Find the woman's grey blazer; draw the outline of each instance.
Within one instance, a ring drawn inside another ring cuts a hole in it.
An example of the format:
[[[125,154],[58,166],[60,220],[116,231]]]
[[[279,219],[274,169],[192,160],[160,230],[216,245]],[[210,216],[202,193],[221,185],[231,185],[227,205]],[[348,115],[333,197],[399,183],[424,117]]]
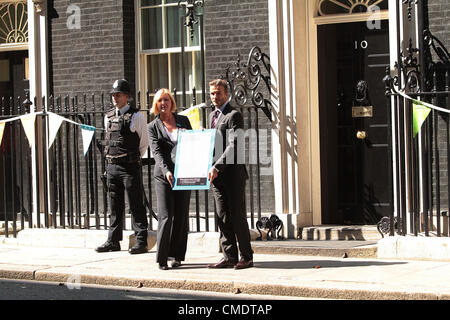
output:
[[[176,149],[176,143],[172,142],[166,131],[162,122],[158,115],[148,126],[150,141],[150,145],[153,157],[155,161],[154,175],[156,179],[166,181],[165,175],[169,171],[174,173]],[[182,115],[174,114],[177,128],[190,130],[192,128],[188,118]]]

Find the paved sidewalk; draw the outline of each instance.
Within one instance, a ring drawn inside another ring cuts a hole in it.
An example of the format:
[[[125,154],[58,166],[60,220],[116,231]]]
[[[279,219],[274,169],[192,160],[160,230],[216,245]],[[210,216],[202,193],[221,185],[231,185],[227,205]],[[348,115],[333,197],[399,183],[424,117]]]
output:
[[[389,260],[373,258],[350,258],[281,254],[255,253],[254,257],[255,267],[243,270],[225,269],[215,270],[206,268],[207,264],[217,262],[221,257],[220,253],[187,251],[187,259],[180,268],[165,271],[159,270],[155,260],[155,249],[146,254],[130,255],[124,247],[121,252],[104,253],[100,254],[89,248],[61,248],[33,247],[10,244],[0,244],[0,278],[53,281],[68,285],[80,283],[138,287],[162,288],[273,295],[339,299],[380,299],[384,300],[403,299],[443,299],[450,300],[450,261],[419,261]]]

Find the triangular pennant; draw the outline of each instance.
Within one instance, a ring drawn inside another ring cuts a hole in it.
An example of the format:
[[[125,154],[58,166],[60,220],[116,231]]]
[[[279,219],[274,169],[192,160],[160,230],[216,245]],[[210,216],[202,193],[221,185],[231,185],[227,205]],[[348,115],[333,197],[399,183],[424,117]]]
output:
[[[28,114],[23,116],[20,118],[26,135],[31,147],[33,147],[35,143],[35,122],[36,114],[32,113],[33,114]]]
[[[86,125],[81,125],[82,131],[83,147],[84,155],[86,155],[87,150],[88,150],[92,140],[93,136],[95,132],[95,127]]]
[[[420,130],[421,126],[428,116],[431,110],[431,109],[425,106],[421,101],[415,100],[413,98],[413,137],[415,137]]]
[[[49,150],[53,143],[61,125],[62,121],[66,120],[65,119],[65,118],[53,113],[48,113],[49,117],[49,125],[48,123],[49,129],[49,138],[48,149],[49,147]]]

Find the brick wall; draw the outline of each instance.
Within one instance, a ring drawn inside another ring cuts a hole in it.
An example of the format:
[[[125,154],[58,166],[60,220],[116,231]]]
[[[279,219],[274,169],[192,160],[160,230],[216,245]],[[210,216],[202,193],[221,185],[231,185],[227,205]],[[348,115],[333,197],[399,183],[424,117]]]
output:
[[[206,76],[208,80],[222,75],[225,68],[236,59],[238,54],[246,58],[250,50],[254,46],[259,46],[263,52],[269,52],[269,32],[267,0],[209,0],[205,8],[205,28],[206,50]]]
[[[429,27],[431,32],[449,49],[450,47],[450,26],[448,23],[450,16],[450,2],[447,0],[428,0],[428,13]]]
[[[427,0],[425,16],[428,22],[428,26],[432,34],[439,39],[446,48],[450,51],[450,26],[448,22],[450,15],[450,2],[447,0]],[[448,175],[447,164],[450,159],[447,158],[447,144],[446,140],[447,134],[447,125],[446,120],[440,117],[438,121],[439,129],[438,137],[439,143],[440,161],[439,159],[440,178],[440,190],[441,210],[446,210],[448,203],[448,180]],[[433,195],[434,205],[436,205],[436,178],[433,178]],[[438,90],[444,90],[445,82],[444,78],[440,78],[438,87]],[[445,100],[441,100],[440,102],[433,102],[446,109],[449,105],[445,105]],[[441,62],[432,49],[433,63]],[[435,157],[433,152],[433,170],[436,170],[435,164]],[[433,151],[435,146],[435,141],[433,138]]]
[[[109,91],[114,80],[120,78],[127,78],[130,82],[133,89],[135,80],[134,35],[134,8],[133,1],[111,0],[78,1],[60,0],[49,1],[50,14],[49,21],[49,57],[52,67],[50,71],[50,82],[54,95],[65,94],[89,94]],[[80,28],[68,29],[67,21],[74,17],[75,11],[67,13],[69,5],[77,5],[80,9]]]

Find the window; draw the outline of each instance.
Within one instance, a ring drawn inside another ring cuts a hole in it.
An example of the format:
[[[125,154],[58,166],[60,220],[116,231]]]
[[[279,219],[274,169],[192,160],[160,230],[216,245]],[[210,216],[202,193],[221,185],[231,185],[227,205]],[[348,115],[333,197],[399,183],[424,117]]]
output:
[[[10,3],[0,3],[0,46],[8,46],[20,44],[26,44],[28,41],[28,30],[27,7],[26,2],[17,2],[13,3],[9,2]]]
[[[182,83],[183,75],[181,54],[182,48],[182,18],[185,14],[184,9],[178,7],[178,0],[139,0],[139,28],[140,32],[139,41],[139,88],[141,92],[141,103],[146,103],[144,94],[148,91],[150,95],[150,104],[156,90],[160,88],[167,88],[171,91],[177,90],[176,100],[179,109],[190,107],[193,102],[192,89],[195,88],[197,103],[201,102],[201,63],[199,22],[194,25],[194,31],[192,39],[188,28],[184,28],[185,85],[187,95],[186,106],[182,106]]]
[[[319,5],[319,11],[320,15],[337,14],[346,14],[361,13],[370,12],[375,9],[382,10],[388,10],[388,0],[320,0]]]

